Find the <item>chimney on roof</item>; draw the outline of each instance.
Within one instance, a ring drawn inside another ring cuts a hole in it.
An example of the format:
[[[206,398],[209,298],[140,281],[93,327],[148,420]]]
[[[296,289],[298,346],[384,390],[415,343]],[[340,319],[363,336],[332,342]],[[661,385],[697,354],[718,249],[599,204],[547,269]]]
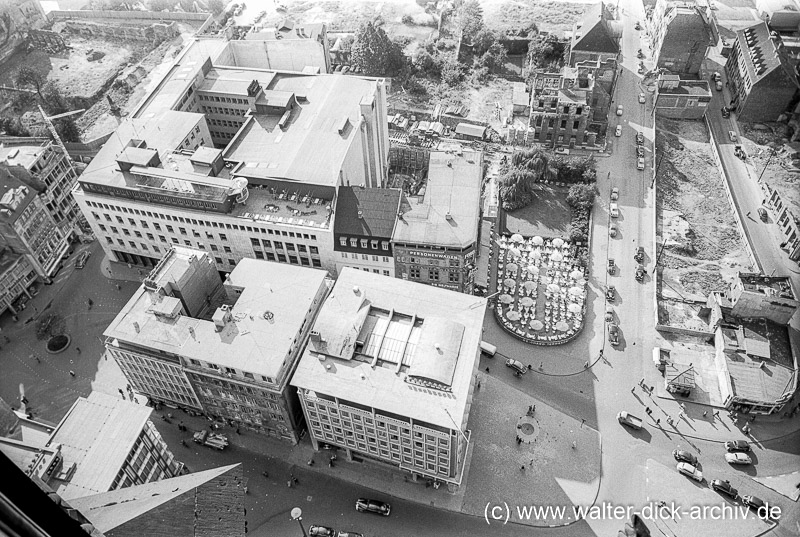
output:
[[[313,329],[310,333],[310,340],[313,342],[317,343],[323,341],[319,332]]]
[[[363,211],[359,210],[358,211],[358,217],[359,219],[363,219]]]
[[[226,305],[222,305],[222,306],[218,308],[212,316],[212,320],[215,326],[215,330],[218,332],[222,331],[222,330],[231,319],[230,306]]]
[[[452,222],[453,221],[453,217],[449,211],[448,211],[445,216],[445,217],[448,222]]]
[[[360,292],[360,288],[358,286],[354,286],[353,289],[354,294],[358,295]]]

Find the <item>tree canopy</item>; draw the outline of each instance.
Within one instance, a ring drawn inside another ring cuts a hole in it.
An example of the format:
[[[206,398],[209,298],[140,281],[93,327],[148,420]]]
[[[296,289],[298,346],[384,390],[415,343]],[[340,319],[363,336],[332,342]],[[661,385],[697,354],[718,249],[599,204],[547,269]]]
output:
[[[466,0],[461,8],[460,17],[460,25],[463,37],[467,42],[471,42],[473,38],[483,29],[483,15],[481,6],[479,0]]]
[[[27,66],[22,66],[17,72],[15,79],[16,85],[24,87],[33,87],[37,93],[41,98],[41,91],[46,81],[46,77],[39,72],[32,68]]]
[[[355,41],[351,49],[351,60],[354,66],[362,70],[365,75],[372,76],[394,75],[403,68],[404,57],[400,46],[391,40],[383,29],[372,22],[368,22],[361,25],[356,33]]]

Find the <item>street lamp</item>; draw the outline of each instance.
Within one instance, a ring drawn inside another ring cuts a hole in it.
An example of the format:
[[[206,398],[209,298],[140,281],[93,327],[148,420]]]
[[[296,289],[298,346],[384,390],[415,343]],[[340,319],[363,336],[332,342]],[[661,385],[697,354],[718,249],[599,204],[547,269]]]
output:
[[[302,531],[303,537],[308,537],[304,527],[302,524],[302,510],[298,507],[296,507],[291,510],[291,514],[292,520],[296,520],[300,526]]]

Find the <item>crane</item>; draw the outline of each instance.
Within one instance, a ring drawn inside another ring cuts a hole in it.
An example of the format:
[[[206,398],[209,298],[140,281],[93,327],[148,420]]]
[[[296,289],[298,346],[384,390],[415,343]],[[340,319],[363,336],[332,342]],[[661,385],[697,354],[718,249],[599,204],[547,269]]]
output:
[[[38,108],[47,126],[48,130],[56,143],[58,144],[64,155],[69,160],[68,152],[56,130],[52,120],[68,117],[84,112],[86,109],[81,109],[63,113],[52,116],[47,116],[39,103]]]

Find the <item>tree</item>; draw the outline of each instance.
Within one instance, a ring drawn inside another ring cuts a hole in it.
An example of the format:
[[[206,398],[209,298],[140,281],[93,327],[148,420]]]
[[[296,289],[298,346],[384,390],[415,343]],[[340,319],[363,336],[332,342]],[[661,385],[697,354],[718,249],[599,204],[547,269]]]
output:
[[[464,39],[469,43],[483,28],[483,24],[482,9],[479,0],[466,0],[462,7],[460,15],[460,25]]]
[[[507,59],[507,53],[504,47],[499,42],[495,42],[483,55],[480,59],[480,64],[488,69],[488,70],[493,71],[499,67],[500,69],[504,66]]]
[[[449,86],[457,86],[463,79],[464,73],[462,64],[452,58],[448,58],[442,62],[441,73],[442,82]]]
[[[224,11],[225,7],[225,3],[221,0],[208,0],[207,6],[210,11],[214,16],[218,16]]]
[[[487,52],[493,44],[494,45],[497,41],[497,36],[492,30],[484,28],[471,37],[471,41],[474,53],[479,56],[481,56]]]
[[[582,184],[574,184],[569,190],[566,199],[569,205],[575,208],[587,210],[590,210],[593,204],[596,194],[594,186]]]
[[[560,69],[564,64],[565,49],[568,49],[566,41],[561,41],[551,35],[538,35],[530,41],[528,48],[528,56],[529,64],[534,68],[552,70]]]
[[[35,89],[36,93],[41,97],[41,90],[46,81],[46,76],[37,71],[31,67],[23,66],[18,71],[15,78],[15,81],[17,85],[22,87],[31,86]]]
[[[504,209],[509,211],[524,207],[530,204],[534,198],[533,183],[549,178],[552,174],[547,156],[537,149],[515,152],[512,156],[510,165],[501,171],[499,178],[499,190],[501,202]]]
[[[363,71],[366,76],[394,75],[403,67],[404,59],[401,48],[389,38],[384,30],[372,22],[367,22],[357,29],[355,41],[351,49],[351,60],[352,64]]]

